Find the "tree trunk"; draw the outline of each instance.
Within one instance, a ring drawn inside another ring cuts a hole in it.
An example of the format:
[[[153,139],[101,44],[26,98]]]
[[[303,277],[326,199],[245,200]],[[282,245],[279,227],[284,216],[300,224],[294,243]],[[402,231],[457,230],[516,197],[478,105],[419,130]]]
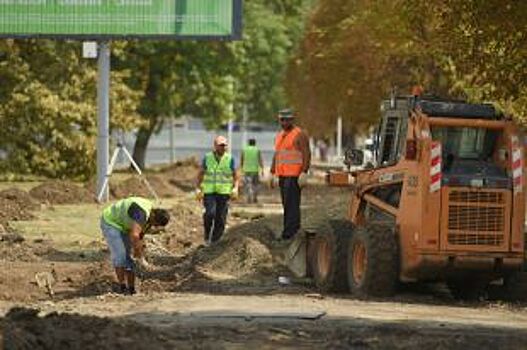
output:
[[[154,129],[153,123],[148,127],[141,127],[138,132],[133,151],[133,159],[141,169],[145,169],[146,152],[150,137],[153,133]]]
[[[142,105],[139,111],[143,118],[149,119],[148,125],[139,129],[138,131],[136,140],[134,146],[133,155],[133,159],[141,169],[145,168],[146,153],[149,140],[155,129],[158,122],[158,115],[152,107],[157,101],[156,97],[158,88],[156,83],[157,79],[155,78],[156,74],[152,66],[148,73],[148,83],[142,103]]]

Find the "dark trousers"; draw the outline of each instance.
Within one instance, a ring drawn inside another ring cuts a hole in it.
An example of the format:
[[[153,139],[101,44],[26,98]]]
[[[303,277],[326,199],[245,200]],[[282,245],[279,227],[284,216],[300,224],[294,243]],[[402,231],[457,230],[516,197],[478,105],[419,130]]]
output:
[[[205,212],[203,216],[204,222],[204,240],[214,242],[218,241],[224,233],[227,215],[228,213],[228,204],[230,197],[229,195],[213,194],[205,194],[204,196],[203,203],[205,208]]]
[[[281,198],[284,212],[283,224],[284,228],[282,234],[282,239],[290,239],[295,235],[300,228],[300,222],[301,218],[300,213],[301,191],[298,182],[298,177],[279,177],[279,185],[281,194]]]

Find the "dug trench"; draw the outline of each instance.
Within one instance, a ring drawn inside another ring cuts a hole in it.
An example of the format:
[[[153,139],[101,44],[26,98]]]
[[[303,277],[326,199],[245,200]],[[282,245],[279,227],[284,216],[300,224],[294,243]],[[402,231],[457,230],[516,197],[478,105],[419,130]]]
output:
[[[232,203],[227,232],[218,244],[204,247],[201,226],[202,208],[192,197],[189,184],[195,170],[191,163],[153,174],[157,180],[152,182],[165,198],[172,215],[172,221],[164,231],[147,237],[149,267],[139,270],[138,295],[130,297],[111,294],[113,277],[105,244],[98,231],[97,216],[93,217],[93,237],[75,245],[77,249],[62,249],[53,235],[28,235],[15,223],[32,218],[38,222],[50,210],[60,211],[68,196],[58,202],[50,194],[36,198],[30,193],[10,194],[9,204],[32,200],[33,208],[24,203],[18,208],[27,208],[27,215],[7,219],[0,243],[0,314],[4,349],[136,349],[209,348],[220,349],[257,347],[268,348],[483,348],[487,347],[520,348],[527,338],[527,312],[524,305],[486,302],[465,303],[454,301],[443,288],[407,288],[395,297],[383,300],[361,301],[346,295],[322,295],[306,280],[293,279],[291,284],[278,284],[278,276],[291,276],[283,264],[284,247],[275,241],[281,227],[280,202],[277,190],[263,189],[259,205],[246,205],[241,202]],[[329,189],[321,185],[312,185],[303,191],[303,226],[310,226],[319,221],[344,216],[347,194],[340,189]],[[115,186],[114,197],[136,194],[132,189],[140,184],[137,179],[127,178],[124,186]],[[95,213],[101,210],[95,203],[77,204],[88,207]],[[82,203],[94,200],[81,194]],[[68,193],[77,190],[68,184]]]

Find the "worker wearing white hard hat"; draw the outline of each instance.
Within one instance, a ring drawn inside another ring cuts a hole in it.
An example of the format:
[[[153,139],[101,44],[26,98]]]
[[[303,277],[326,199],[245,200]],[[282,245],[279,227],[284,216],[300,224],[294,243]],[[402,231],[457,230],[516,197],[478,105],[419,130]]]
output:
[[[198,199],[202,200],[205,210],[203,218],[204,222],[204,239],[206,244],[210,244],[218,241],[224,233],[228,210],[229,199],[234,199],[238,197],[238,190],[239,176],[235,164],[234,158],[227,151],[228,143],[226,138],[222,135],[215,137],[213,145],[214,149],[206,154],[203,159],[197,179],[196,188],[196,192]]]

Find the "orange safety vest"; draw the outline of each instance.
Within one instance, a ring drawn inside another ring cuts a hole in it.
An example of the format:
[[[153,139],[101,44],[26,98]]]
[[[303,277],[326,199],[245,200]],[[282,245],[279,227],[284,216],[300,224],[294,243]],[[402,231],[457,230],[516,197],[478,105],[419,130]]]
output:
[[[300,175],[302,171],[303,159],[302,152],[301,152],[295,148],[294,142],[297,136],[301,133],[301,129],[298,127],[294,127],[291,131],[287,132],[281,131],[277,136],[275,142],[275,173],[279,176],[287,176],[296,177]]]

